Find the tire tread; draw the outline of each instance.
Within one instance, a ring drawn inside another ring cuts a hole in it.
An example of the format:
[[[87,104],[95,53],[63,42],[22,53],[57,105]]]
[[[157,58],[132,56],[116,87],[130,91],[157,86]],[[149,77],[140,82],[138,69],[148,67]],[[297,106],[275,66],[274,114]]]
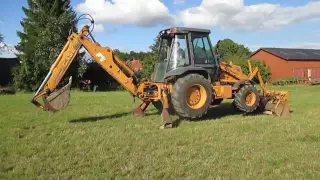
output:
[[[205,85],[209,86],[211,85],[210,84],[202,75],[196,74],[190,74],[178,79],[174,85],[174,91],[172,94],[172,99],[171,97],[173,107],[174,107],[176,113],[181,116],[187,118],[192,118],[192,119],[201,117],[202,116],[207,113],[208,108],[202,109],[203,110],[198,110],[196,113],[192,112],[186,112],[183,107],[181,107],[182,102],[180,101],[184,101],[184,97],[183,100],[182,100],[180,96],[179,90],[183,88],[185,85],[186,84],[194,80],[202,81],[205,82],[206,80],[207,84]],[[212,92],[211,87],[210,87],[210,91],[208,97],[212,99]],[[212,103],[209,103],[209,107],[210,105]]]
[[[243,112],[249,113],[255,111],[259,105],[260,97],[258,92],[256,88],[252,85],[243,85],[235,95],[234,100],[234,104],[238,110],[239,110]],[[248,108],[244,103],[242,100],[243,97],[248,90],[249,90],[253,91],[256,95],[257,101],[253,107],[254,108]]]

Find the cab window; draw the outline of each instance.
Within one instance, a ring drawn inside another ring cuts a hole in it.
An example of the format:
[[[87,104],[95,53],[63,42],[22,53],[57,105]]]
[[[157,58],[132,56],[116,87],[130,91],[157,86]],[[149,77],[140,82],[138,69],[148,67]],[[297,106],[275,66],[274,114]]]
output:
[[[187,35],[183,34],[178,34],[180,35],[175,35],[175,36],[173,40],[173,44],[171,53],[170,58],[168,69],[167,71],[169,71],[175,69],[179,67],[188,66],[190,63],[189,55],[188,51],[187,40]]]
[[[210,45],[208,37],[205,35],[193,35],[192,37],[192,41],[194,52],[194,58],[195,64],[214,64],[215,62],[215,60],[213,54],[212,49]]]

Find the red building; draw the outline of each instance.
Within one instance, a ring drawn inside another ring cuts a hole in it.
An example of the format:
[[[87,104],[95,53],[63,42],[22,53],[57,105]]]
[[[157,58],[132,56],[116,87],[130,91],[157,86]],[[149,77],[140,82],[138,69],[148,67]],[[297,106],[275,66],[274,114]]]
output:
[[[131,59],[130,61],[129,59],[127,63],[135,73],[138,73],[142,71],[143,67],[143,63],[139,60],[135,59]]]
[[[312,79],[320,79],[320,50],[312,49],[300,49],[278,48],[260,48],[251,55],[251,60],[259,60],[264,62],[270,68],[271,74],[271,81],[280,78],[291,77],[295,76],[296,77],[300,77],[311,80]]]
[[[21,64],[17,58],[17,54],[18,56],[19,52],[14,46],[5,44],[6,43],[0,42],[0,86],[7,86],[10,84],[12,84],[13,78],[12,73],[12,69],[16,66]]]

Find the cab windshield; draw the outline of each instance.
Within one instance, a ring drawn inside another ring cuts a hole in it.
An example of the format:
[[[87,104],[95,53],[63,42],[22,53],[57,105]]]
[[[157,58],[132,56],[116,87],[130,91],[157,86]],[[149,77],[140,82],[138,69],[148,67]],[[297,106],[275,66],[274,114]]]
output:
[[[155,69],[153,81],[163,81],[164,75],[165,77],[166,72],[176,69],[178,67],[186,66],[190,64],[189,53],[188,54],[187,41],[187,35],[177,34],[174,37],[170,38],[163,38],[162,37],[160,46],[159,51],[158,61],[155,67]]]
[[[170,49],[172,39],[161,39],[161,42],[159,50],[158,61],[155,66],[155,68],[153,80],[155,82],[161,82],[163,79],[165,75],[167,67],[167,65]]]
[[[169,65],[167,71],[170,71],[176,69],[177,67],[181,67],[186,66],[190,64],[188,53],[187,42],[187,35],[175,35],[173,41],[172,50],[170,54],[170,58]]]

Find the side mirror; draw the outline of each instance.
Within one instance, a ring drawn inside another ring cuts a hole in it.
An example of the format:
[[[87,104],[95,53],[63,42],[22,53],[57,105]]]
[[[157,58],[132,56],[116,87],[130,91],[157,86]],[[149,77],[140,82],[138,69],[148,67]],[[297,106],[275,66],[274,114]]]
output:
[[[215,47],[214,52],[217,54],[219,54],[218,49],[220,42],[220,40],[218,40]]]

